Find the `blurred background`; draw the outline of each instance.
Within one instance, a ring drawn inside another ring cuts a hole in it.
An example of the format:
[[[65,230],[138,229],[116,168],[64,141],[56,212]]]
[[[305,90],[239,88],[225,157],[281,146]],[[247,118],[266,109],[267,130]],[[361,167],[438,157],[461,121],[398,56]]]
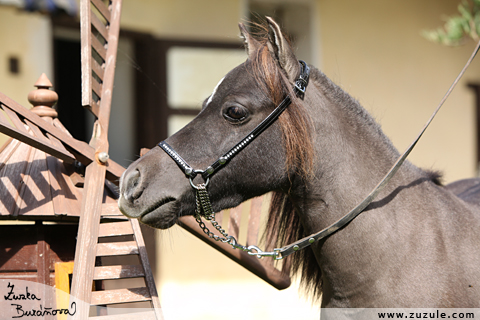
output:
[[[203,101],[227,72],[246,59],[237,24],[268,15],[276,19],[293,42],[298,58],[316,66],[359,101],[378,121],[400,151],[406,149],[422,127],[468,58],[475,45],[473,41],[461,40],[461,46],[450,47],[428,41],[421,33],[443,25],[447,17],[458,15],[459,0],[388,1],[376,0],[175,0],[124,0],[110,130],[110,156],[125,167],[137,158],[141,148],[150,148],[183,126],[197,114]],[[299,295],[295,285],[283,291],[278,291],[179,228],[175,227],[165,231],[144,230],[165,319],[319,319],[318,308]],[[75,138],[89,142],[93,118],[81,107],[80,78],[80,37],[77,1],[71,0],[48,0],[40,1],[0,0],[0,91],[28,108],[27,95],[42,72],[47,74],[60,98],[56,107],[61,121]],[[418,166],[443,172],[445,182],[476,176],[479,162],[480,61],[476,59],[409,159]]]

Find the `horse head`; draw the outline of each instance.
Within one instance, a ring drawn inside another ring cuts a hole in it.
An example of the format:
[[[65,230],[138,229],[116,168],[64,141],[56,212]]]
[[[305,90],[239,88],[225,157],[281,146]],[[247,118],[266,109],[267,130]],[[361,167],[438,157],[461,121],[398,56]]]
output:
[[[250,198],[261,195],[273,190],[286,192],[291,186],[298,172],[303,170],[302,163],[306,162],[303,147],[308,139],[303,139],[308,126],[307,122],[301,112],[302,104],[293,91],[293,83],[300,73],[301,68],[288,42],[275,22],[269,18],[264,41],[255,39],[249,34],[244,25],[240,23],[240,30],[245,41],[248,57],[245,62],[232,70],[220,81],[209,97],[205,100],[198,116],[177,133],[168,138],[166,142],[187,162],[195,169],[205,169],[242,139],[267,117],[288,94],[293,99],[292,104],[272,126],[230,160],[228,164],[209,179],[208,190],[213,210],[217,212],[223,209],[233,207]],[[119,208],[127,217],[139,219],[144,224],[163,229],[172,227],[180,216],[193,214],[195,210],[195,191],[179,166],[164,150],[157,146],[128,167],[123,175],[120,184]],[[199,174],[192,182],[196,184],[203,181]]]

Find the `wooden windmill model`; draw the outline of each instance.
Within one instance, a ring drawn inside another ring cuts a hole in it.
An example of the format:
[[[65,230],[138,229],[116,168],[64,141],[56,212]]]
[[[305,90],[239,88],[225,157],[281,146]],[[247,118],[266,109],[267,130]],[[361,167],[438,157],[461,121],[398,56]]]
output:
[[[85,168],[84,179],[80,177],[82,189],[80,197],[79,222],[70,295],[76,300],[84,303],[78,304],[73,319],[88,319],[91,307],[138,302],[147,302],[150,306],[149,311],[110,316],[101,314],[97,319],[163,319],[157,294],[138,220],[129,220],[122,216],[113,200],[115,191],[108,186],[117,184],[124,168],[108,158],[108,132],[117,48],[120,26],[121,0],[81,0],[82,93],[82,104],[92,112],[96,118],[90,144],[74,139],[50,112],[49,108],[54,102],[44,106],[37,102],[36,111],[29,111],[0,92],[0,132],[8,135],[20,142],[50,155],[50,161],[55,160],[74,167],[81,165]],[[284,289],[290,285],[290,277],[276,268],[271,260],[260,260],[226,244],[213,241],[202,232],[192,217],[183,217],[180,222],[181,226],[277,288]],[[260,225],[260,211],[263,199],[258,198],[229,211],[229,220],[223,222],[230,234],[238,238],[244,233],[246,244],[257,244]],[[108,289],[91,286],[96,281],[108,280],[117,281],[126,278],[142,278],[144,285],[140,287]],[[138,256],[138,263],[99,265],[100,257],[122,256]],[[50,200],[53,204],[54,215],[63,214],[68,197],[58,198],[53,194]],[[43,77],[37,84],[37,93],[48,91],[49,83]],[[57,177],[66,177],[65,169],[58,170]],[[245,225],[246,233],[240,230],[240,225]],[[70,176],[73,180],[77,175],[73,172]],[[51,178],[50,184],[60,180]],[[57,189],[63,189],[64,185],[58,184]],[[283,269],[288,271],[288,265],[283,265]],[[221,222],[222,214],[216,219]],[[39,107],[45,113],[38,113]]]

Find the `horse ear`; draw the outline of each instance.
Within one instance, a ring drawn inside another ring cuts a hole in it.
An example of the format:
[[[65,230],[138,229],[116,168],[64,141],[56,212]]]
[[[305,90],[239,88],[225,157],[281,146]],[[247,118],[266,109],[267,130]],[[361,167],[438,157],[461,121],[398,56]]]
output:
[[[285,71],[291,81],[295,81],[295,80],[300,72],[300,69],[298,61],[289,42],[285,37],[282,32],[278,24],[270,17],[266,17],[270,29],[269,36],[269,40],[267,44],[270,51],[277,59],[280,65]]]
[[[247,51],[248,57],[260,47],[260,43],[252,37],[248,31],[243,23],[239,23],[239,27],[241,34],[241,36],[244,40],[244,44]]]

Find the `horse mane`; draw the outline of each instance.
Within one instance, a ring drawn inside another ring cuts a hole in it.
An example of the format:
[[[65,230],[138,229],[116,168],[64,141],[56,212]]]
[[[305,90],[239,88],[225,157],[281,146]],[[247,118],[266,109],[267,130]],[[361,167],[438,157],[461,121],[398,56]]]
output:
[[[274,105],[279,105],[288,93],[292,102],[279,118],[286,156],[286,169],[290,177],[294,174],[304,180],[313,174],[314,151],[311,133],[312,124],[303,104],[303,100],[297,97],[293,89],[293,85],[268,47],[268,24],[256,24],[254,38],[262,44],[249,58],[257,82]],[[274,191],[272,195],[265,234],[267,248],[280,247],[306,236],[298,215],[288,193]],[[321,287],[322,275],[312,249],[309,247],[286,258],[284,262],[290,265],[291,273],[299,276],[302,288],[316,300],[321,297]],[[288,272],[288,268],[282,268]]]

